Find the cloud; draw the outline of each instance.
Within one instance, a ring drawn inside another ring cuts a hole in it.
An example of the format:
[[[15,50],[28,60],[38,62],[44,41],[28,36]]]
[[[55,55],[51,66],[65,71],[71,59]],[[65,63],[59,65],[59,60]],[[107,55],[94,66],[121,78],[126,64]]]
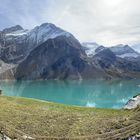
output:
[[[0,29],[10,25],[19,24],[26,28],[31,28],[44,22],[51,22],[72,33],[81,41],[95,41],[100,44],[107,45],[112,45],[121,43],[128,44],[132,44],[139,43],[140,33],[140,1],[138,0],[87,0],[89,1],[83,0],[38,0],[13,0],[0,0],[1,4],[0,7],[0,20],[1,18]]]

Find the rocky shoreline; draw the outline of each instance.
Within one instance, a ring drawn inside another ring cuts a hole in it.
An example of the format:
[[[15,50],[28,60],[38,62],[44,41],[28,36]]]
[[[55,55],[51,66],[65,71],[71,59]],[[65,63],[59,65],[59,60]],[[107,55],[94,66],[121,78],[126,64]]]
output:
[[[123,108],[126,109],[131,109],[136,108],[139,104],[140,106],[140,94],[139,94],[135,96],[134,96],[127,102]]]
[[[125,139],[128,140],[140,140],[140,133],[136,134],[135,136],[131,136]]]
[[[127,102],[123,108],[126,109],[133,109],[137,107],[139,104],[140,106],[140,94],[139,94],[135,96],[134,96]],[[140,140],[140,133],[137,134],[133,136],[129,136],[131,137],[126,138],[126,140]]]

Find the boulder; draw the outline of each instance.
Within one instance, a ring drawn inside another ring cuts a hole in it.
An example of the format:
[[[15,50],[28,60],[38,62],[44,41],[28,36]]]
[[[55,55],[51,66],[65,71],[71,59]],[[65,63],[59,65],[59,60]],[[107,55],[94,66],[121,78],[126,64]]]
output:
[[[139,104],[140,106],[140,94],[137,94],[139,95],[134,96],[125,104],[124,109],[131,109],[136,108]]]

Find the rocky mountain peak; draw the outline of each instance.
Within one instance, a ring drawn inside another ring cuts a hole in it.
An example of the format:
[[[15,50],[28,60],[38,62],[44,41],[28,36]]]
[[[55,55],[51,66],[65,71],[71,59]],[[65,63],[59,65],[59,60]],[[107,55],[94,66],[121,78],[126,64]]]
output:
[[[2,32],[6,33],[10,33],[15,32],[20,30],[24,30],[23,29],[20,25],[15,25],[17,26],[8,27],[10,28],[5,28]]]
[[[128,52],[131,53],[129,52],[134,52],[134,50],[128,45],[118,44],[120,45],[113,46],[110,48],[113,52],[120,53],[126,52],[124,53]]]
[[[44,23],[39,26],[42,27],[46,28],[47,27],[48,28],[49,27],[54,29],[59,28],[54,25],[55,24],[49,23]]]
[[[106,48],[104,46],[100,46],[94,51],[97,53],[103,50],[104,49]]]
[[[54,35],[56,33],[67,32],[62,29],[58,27],[51,23],[44,23],[39,26],[36,26],[33,30],[33,31],[37,31],[43,33],[49,33],[49,34],[53,33]]]
[[[69,37],[73,35],[69,33],[58,27],[53,24],[49,23],[44,23],[39,26],[37,26],[29,32],[29,38],[32,38],[32,40],[36,40],[38,44],[39,43],[40,45],[40,42],[43,42],[51,38],[55,38],[59,36],[64,36]]]
[[[132,48],[128,45],[124,45],[120,44],[121,45],[115,45],[117,46],[110,47],[110,50],[114,53],[119,57],[124,58],[137,58],[139,55],[139,53],[137,52]]]

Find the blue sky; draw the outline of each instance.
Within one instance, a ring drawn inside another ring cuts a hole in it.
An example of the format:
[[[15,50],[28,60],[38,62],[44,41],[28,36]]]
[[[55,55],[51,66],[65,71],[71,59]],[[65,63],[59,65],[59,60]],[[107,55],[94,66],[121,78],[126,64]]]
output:
[[[80,41],[94,41],[104,45],[113,45],[122,43],[125,44],[135,44],[140,43],[140,0],[0,0],[0,30],[4,29],[3,28],[18,24],[19,24],[25,28],[29,28],[30,29],[37,25],[47,22],[53,23],[62,28],[70,32],[76,36]]]

